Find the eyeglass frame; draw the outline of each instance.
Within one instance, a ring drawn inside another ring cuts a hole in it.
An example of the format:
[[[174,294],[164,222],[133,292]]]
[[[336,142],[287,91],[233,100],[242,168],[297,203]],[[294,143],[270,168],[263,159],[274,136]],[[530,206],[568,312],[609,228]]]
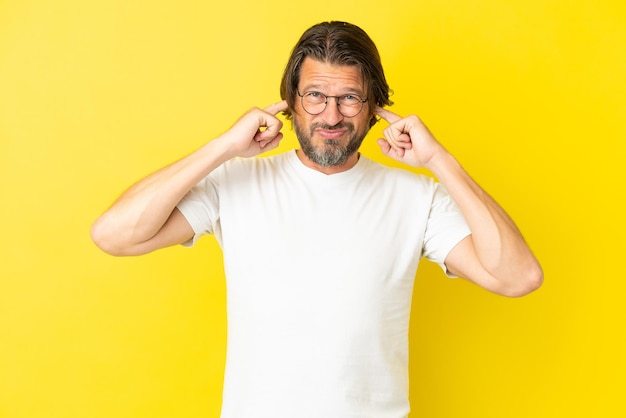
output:
[[[368,96],[363,100],[359,95],[350,93],[337,96],[330,96],[320,92],[313,90],[304,92],[302,95],[299,90],[300,89],[296,89],[297,94],[301,99],[301,104],[305,112],[313,116],[319,115],[324,112],[328,105],[328,98],[336,98],[337,108],[338,112],[343,116],[347,118],[355,117],[360,114],[363,109],[363,105],[369,100]],[[340,98],[345,96],[354,96],[358,98],[361,104],[359,111],[355,114],[351,116],[346,116],[341,110],[341,105],[339,102]],[[316,93],[325,97],[324,106],[320,112],[316,113],[312,113],[305,108],[304,101],[304,97],[311,93]]]

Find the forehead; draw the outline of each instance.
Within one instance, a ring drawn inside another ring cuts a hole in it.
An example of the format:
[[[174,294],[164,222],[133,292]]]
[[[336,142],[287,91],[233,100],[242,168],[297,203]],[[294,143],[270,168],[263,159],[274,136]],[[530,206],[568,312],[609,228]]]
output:
[[[347,90],[355,92],[364,92],[364,87],[363,78],[361,72],[357,66],[331,64],[329,63],[320,61],[307,57],[303,62],[300,69],[299,86],[300,89],[309,89],[314,88],[325,89],[324,93],[331,94],[336,90]]]

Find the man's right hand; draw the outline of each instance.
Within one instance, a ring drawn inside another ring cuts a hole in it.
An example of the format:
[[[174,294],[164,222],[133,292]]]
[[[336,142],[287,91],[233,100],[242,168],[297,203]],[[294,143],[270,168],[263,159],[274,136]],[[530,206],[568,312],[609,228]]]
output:
[[[226,132],[220,136],[219,140],[226,141],[235,156],[244,157],[252,157],[277,147],[284,135],[279,131],[282,129],[283,123],[275,116],[279,113],[287,109],[287,104],[285,100],[271,105],[264,109],[254,108],[249,111],[244,115]]]
[[[193,237],[194,231],[176,206],[190,189],[213,170],[229,159],[237,156],[244,157],[252,157],[266,151],[276,148],[283,136],[280,131],[283,124],[275,115],[287,109],[287,103],[283,101],[269,106],[263,110],[254,108],[241,117],[229,130],[219,137],[209,142],[193,153],[163,168],[141,180],[124,192],[108,210],[96,220],[91,230],[92,240],[107,253],[115,255],[135,255],[147,253],[160,248],[185,242]]]

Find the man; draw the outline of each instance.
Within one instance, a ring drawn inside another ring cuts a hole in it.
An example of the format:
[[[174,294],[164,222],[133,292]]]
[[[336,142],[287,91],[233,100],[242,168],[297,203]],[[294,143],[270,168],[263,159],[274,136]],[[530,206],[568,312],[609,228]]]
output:
[[[460,276],[502,296],[521,296],[540,286],[543,271],[510,218],[473,180],[415,116],[401,117],[382,107],[390,105],[389,90],[374,42],[359,28],[343,21],[317,24],[305,32],[293,50],[281,84],[281,102],[245,113],[228,131],[185,158],[150,175],[126,191],[93,225],[92,238],[103,250],[115,255],[137,255],[175,244],[192,245],[202,234],[214,234],[223,249],[228,291],[228,345],[222,418],[366,417],[399,418],[408,415],[408,324],[413,281],[419,260],[423,256],[441,265],[449,275]],[[390,124],[378,142],[383,154],[411,166],[428,168],[441,182],[403,170],[384,167],[358,154],[359,145],[378,116]],[[291,119],[301,148],[266,158],[250,158],[279,146],[282,124],[275,116],[282,111]]]

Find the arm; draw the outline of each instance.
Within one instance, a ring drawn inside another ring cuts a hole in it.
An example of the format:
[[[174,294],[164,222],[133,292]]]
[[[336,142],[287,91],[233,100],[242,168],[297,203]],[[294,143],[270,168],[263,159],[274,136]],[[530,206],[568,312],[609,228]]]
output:
[[[493,292],[508,296],[521,296],[538,288],[544,279],[540,265],[525,242],[520,232],[511,219],[498,203],[487,194],[469,175],[456,160],[433,136],[416,115],[403,118],[387,110],[379,108],[376,113],[391,124],[384,132],[386,139],[379,139],[379,145],[385,155],[415,167],[424,167],[430,170],[448,191],[459,207],[470,227],[471,235],[460,242],[449,254],[445,262],[447,267],[452,273],[465,278]]]
[[[238,120],[227,132],[205,145],[195,152],[141,180],[124,192],[110,208],[96,220],[91,229],[92,240],[104,251],[113,255],[135,255],[144,254],[164,247],[187,242],[193,235],[193,230],[176,206],[191,188],[224,162],[236,156],[251,157],[277,147],[282,137],[282,122],[274,116],[287,108],[285,101],[270,106],[264,110],[254,108]]]

